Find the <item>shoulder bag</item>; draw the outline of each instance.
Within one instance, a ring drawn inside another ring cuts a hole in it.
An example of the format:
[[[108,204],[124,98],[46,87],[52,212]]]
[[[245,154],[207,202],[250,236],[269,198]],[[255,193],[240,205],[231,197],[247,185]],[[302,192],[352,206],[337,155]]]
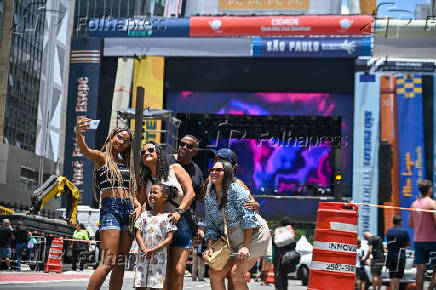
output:
[[[212,253],[208,260],[209,260],[209,266],[218,271],[223,269],[227,263],[230,258],[231,250],[229,241],[228,234],[227,222],[225,212],[225,207],[223,207],[224,232],[224,236],[220,236],[217,241],[212,244]]]

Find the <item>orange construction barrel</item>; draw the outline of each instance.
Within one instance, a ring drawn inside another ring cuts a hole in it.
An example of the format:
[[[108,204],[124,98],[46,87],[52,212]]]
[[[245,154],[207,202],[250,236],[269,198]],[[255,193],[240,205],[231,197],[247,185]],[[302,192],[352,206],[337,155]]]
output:
[[[357,205],[346,203],[331,203],[323,202],[319,206],[316,226],[313,247],[313,252],[309,278],[308,289],[317,289],[321,290],[334,289],[354,289],[356,264],[358,209]]]
[[[62,258],[63,246],[63,242],[62,238],[54,238],[52,241],[49,251],[49,255],[47,263],[44,266],[44,272],[52,272],[61,273],[62,271]]]

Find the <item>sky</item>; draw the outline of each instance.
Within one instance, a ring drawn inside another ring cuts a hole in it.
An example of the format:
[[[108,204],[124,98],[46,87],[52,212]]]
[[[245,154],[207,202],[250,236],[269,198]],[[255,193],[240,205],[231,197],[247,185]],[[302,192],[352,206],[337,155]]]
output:
[[[431,4],[431,0],[376,0],[378,7],[379,5],[378,17],[387,17],[389,16],[395,18],[400,18],[407,19],[414,16],[415,8],[416,4]],[[347,6],[348,0],[342,0],[343,9],[347,10]],[[392,4],[381,5],[379,4],[386,3],[390,3],[396,3]],[[393,11],[395,10],[407,10],[405,11]],[[410,13],[406,12],[410,10]]]

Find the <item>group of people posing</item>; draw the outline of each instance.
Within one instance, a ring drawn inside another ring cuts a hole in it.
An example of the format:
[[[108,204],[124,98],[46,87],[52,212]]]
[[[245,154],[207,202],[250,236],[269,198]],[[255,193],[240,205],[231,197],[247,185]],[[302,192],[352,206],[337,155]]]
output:
[[[100,264],[89,280],[88,289],[99,289],[111,271],[109,289],[121,289],[124,275],[124,264],[134,237],[141,251],[139,260],[136,265],[134,286],[138,289],[182,289],[187,261],[194,242],[204,239],[205,247],[203,258],[207,262],[212,253],[212,245],[224,232],[225,223],[228,230],[228,236],[234,256],[222,270],[209,269],[209,276],[212,289],[225,289],[227,278],[229,289],[248,289],[243,276],[261,256],[271,256],[271,238],[266,221],[257,212],[259,206],[243,182],[235,177],[237,166],[237,158],[233,151],[226,149],[218,150],[208,178],[205,182],[200,169],[192,160],[198,149],[198,141],[193,135],[187,135],[180,140],[177,155],[168,155],[161,146],[152,141],[144,144],[141,151],[141,163],[140,176],[135,176],[133,165],[133,135],[127,128],[115,128],[107,137],[101,150],[92,149],[88,147],[82,134],[89,126],[89,119],[85,118],[78,122],[75,131],[80,152],[95,164],[94,178],[100,197],[100,229],[101,249]],[[205,208],[204,231],[193,229],[192,214],[196,201],[204,202]]]

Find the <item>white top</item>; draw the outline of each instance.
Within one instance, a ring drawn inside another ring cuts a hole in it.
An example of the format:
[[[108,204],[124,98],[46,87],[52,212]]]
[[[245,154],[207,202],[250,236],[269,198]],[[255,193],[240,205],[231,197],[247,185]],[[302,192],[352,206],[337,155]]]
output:
[[[184,193],[180,184],[175,174],[175,172],[172,166],[170,166],[170,169],[167,182],[162,180],[160,181],[162,184],[174,186],[178,189],[177,196],[173,199],[179,206],[184,196]],[[165,213],[171,213],[175,211],[176,207],[169,202],[165,202],[163,209]],[[149,179],[147,183],[146,190],[147,201],[150,205],[149,200],[149,194],[151,190],[152,183]]]
[[[362,248],[359,248],[355,251],[357,251],[356,260],[356,268],[361,268],[361,264],[360,259],[363,258],[364,254],[364,252]]]

